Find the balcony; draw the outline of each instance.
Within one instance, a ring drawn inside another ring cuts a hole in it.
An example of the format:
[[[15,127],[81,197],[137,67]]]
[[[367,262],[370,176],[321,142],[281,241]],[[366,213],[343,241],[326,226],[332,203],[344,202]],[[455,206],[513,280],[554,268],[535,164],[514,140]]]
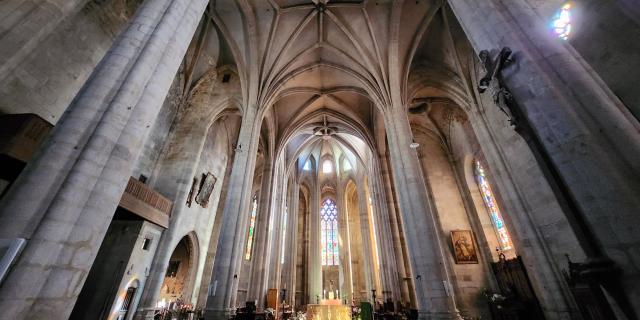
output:
[[[130,177],[129,181],[120,201],[119,206],[149,221],[159,225],[165,228],[167,228],[169,224],[169,220],[172,208],[172,202],[148,186],[137,180],[132,177]]]

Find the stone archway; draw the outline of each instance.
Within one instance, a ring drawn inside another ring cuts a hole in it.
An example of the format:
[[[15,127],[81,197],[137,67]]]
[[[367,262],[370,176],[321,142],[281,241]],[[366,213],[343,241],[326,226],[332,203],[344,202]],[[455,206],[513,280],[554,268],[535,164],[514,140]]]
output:
[[[194,234],[188,234],[181,239],[176,246],[170,258],[161,288],[160,295],[158,299],[159,305],[170,309],[181,303],[189,304],[192,296],[198,257],[198,249],[197,242]]]

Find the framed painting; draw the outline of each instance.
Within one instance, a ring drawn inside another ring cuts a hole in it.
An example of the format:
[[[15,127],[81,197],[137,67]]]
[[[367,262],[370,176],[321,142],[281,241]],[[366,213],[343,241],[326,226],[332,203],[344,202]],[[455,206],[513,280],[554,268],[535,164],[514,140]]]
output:
[[[214,188],[216,180],[217,180],[211,173],[207,173],[205,176],[204,173],[202,178],[200,188],[196,197],[195,201],[205,209],[208,205],[209,199]]]
[[[199,179],[194,177],[192,181],[192,183],[187,199],[186,203],[189,208],[191,207],[194,195],[196,191],[196,189],[198,185]]]
[[[457,264],[478,264],[478,256],[473,234],[471,230],[452,230],[451,233],[451,237],[455,262]]]

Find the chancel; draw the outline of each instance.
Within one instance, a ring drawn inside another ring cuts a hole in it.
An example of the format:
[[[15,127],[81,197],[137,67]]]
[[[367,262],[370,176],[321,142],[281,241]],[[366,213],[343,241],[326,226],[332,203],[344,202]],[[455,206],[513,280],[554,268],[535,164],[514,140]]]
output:
[[[346,320],[351,319],[640,320],[640,91],[640,3],[629,0],[141,0],[0,0],[0,319],[27,320]]]

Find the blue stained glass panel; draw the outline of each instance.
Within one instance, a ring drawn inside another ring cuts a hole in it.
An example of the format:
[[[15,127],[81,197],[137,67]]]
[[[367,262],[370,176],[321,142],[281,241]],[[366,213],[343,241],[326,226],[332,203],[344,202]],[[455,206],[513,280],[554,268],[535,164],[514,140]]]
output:
[[[488,210],[496,233],[498,237],[499,243],[502,250],[509,250],[513,248],[513,245],[510,236],[503,219],[490,186],[487,180],[484,168],[479,161],[475,161],[475,175],[485,204]]]

